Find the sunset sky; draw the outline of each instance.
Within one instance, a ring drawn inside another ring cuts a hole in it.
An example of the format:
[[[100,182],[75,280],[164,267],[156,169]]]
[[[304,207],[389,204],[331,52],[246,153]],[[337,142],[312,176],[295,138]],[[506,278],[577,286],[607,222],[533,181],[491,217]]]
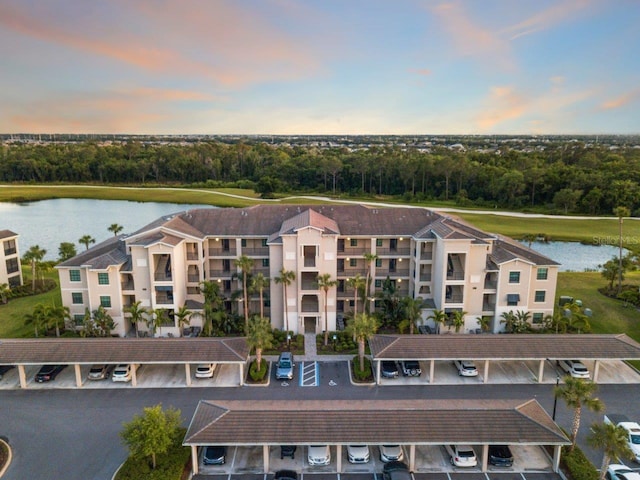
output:
[[[640,133],[640,1],[636,0],[244,0],[0,0],[0,133],[263,134],[551,134]]]

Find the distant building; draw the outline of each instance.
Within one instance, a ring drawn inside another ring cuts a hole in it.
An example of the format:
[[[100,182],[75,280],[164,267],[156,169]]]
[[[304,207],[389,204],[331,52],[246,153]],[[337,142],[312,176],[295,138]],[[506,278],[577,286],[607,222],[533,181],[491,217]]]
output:
[[[271,281],[264,291],[264,310],[275,328],[292,330],[297,333],[321,333],[324,329],[325,294],[317,286],[317,276],[327,274],[338,283],[329,289],[326,301],[328,329],[340,329],[351,311],[362,312],[367,301],[372,312],[379,308],[378,296],[386,283],[394,285],[397,295],[423,299],[422,324],[435,326],[429,318],[436,308],[451,316],[456,311],[465,312],[461,333],[476,332],[479,327],[478,317],[487,317],[492,332],[502,331],[501,314],[511,311],[529,311],[532,324],[541,324],[544,317],[553,313],[558,263],[531,250],[510,239],[481,231],[461,221],[421,208],[372,208],[358,205],[328,206],[260,205],[248,208],[198,209],[163,217],[128,236],[113,237],[58,265],[63,301],[80,326],[86,309],[93,311],[101,304],[118,324],[113,334],[126,335],[133,329],[124,309],[138,300],[146,309],[167,309],[170,319],[161,329],[161,335],[182,335],[173,314],[184,305],[194,313],[191,326],[202,326],[204,298],[200,286],[205,280],[218,283],[227,311],[242,313],[242,283],[235,262],[242,254],[253,260],[252,274],[261,273]],[[365,278],[370,273],[370,291],[357,298],[349,280],[357,275]],[[274,281],[283,268],[296,274],[286,292],[286,307],[283,284]],[[259,292],[250,292],[249,313],[260,313]],[[364,254],[371,254],[369,264]]]
[[[2,248],[0,250],[0,284],[7,284],[11,288],[19,286],[23,284],[23,280],[19,253],[18,244],[18,237],[19,235],[9,230],[0,230],[0,240]]]

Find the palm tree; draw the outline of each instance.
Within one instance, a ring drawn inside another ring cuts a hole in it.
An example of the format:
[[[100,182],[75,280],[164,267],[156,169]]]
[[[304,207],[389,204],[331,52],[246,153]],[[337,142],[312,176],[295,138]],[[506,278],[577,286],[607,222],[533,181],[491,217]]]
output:
[[[280,275],[277,277],[275,279],[276,284],[282,283],[283,287],[284,312],[285,314],[285,331],[289,332],[288,315],[288,310],[287,287],[295,280],[296,276],[294,271],[287,271],[283,266],[280,271]]]
[[[461,329],[464,325],[465,324],[465,320],[464,318],[467,313],[467,312],[459,310],[455,310],[453,313],[452,322],[453,325],[456,333],[459,333]]]
[[[245,255],[241,255],[238,259],[235,260],[235,265],[240,269],[242,273],[243,293],[243,306],[245,322],[245,332],[247,332],[249,325],[249,312],[248,305],[249,293],[247,288],[248,278],[249,274],[250,274],[254,264],[253,259],[252,259]]]
[[[190,317],[193,312],[188,309],[186,305],[182,305],[174,314],[177,321],[178,326],[181,332],[183,327],[190,324]]]
[[[31,263],[32,283],[32,290],[35,291],[36,285],[37,272],[37,268],[39,264],[47,253],[45,249],[40,248],[39,245],[32,245],[28,250],[23,257],[23,261]]]
[[[591,431],[587,438],[587,442],[591,447],[603,450],[603,457],[600,472],[599,480],[605,480],[606,475],[611,459],[621,458],[625,457],[631,460],[634,460],[634,455],[628,444],[628,433],[623,427],[608,423],[594,423],[591,427]]]
[[[424,306],[424,301],[420,298],[403,297],[402,304],[403,308],[405,317],[409,322],[409,333],[413,335],[416,322],[421,318],[422,310]]]
[[[516,316],[512,310],[508,312],[502,312],[501,317],[500,323],[505,323],[505,331],[508,333],[514,333],[517,320]]]
[[[364,253],[363,255],[365,262],[367,266],[367,273],[365,283],[365,297],[368,297],[371,293],[370,291],[372,276],[372,266],[378,258],[377,254],[368,253]],[[370,313],[370,302],[366,301],[366,298],[365,299],[364,307],[366,313]]]
[[[87,251],[89,249],[89,245],[96,242],[96,241],[92,236],[88,235],[84,235],[77,241],[81,244],[85,245]]]
[[[480,316],[476,318],[476,320],[480,329],[482,333],[489,331],[490,321],[491,323],[491,318],[487,316]]]
[[[112,223],[108,228],[108,232],[109,231],[115,234],[113,235],[116,236],[123,230],[123,226],[120,225],[116,223]]]
[[[529,330],[530,326],[531,313],[527,311],[519,310],[515,312],[515,316],[516,322],[514,326],[514,333],[525,333]]]
[[[564,385],[556,387],[554,392],[557,397],[563,399],[569,408],[574,409],[574,415],[572,425],[572,436],[571,434],[572,444],[568,452],[572,452],[576,442],[581,419],[582,407],[585,406],[595,412],[601,411],[604,407],[603,403],[600,399],[592,397],[597,390],[597,385],[590,381],[569,376],[564,376]]]
[[[8,294],[10,293],[10,289],[8,284],[7,283],[4,283],[0,284],[0,302],[5,305],[8,301]]]
[[[260,310],[260,317],[263,318],[264,316],[264,303],[263,298],[264,290],[269,284],[269,278],[264,276],[261,272],[253,276],[251,280],[251,289],[259,292]]]
[[[328,325],[327,301],[329,289],[337,285],[337,281],[331,279],[331,275],[328,273],[324,273],[326,274],[318,275],[316,280],[318,288],[324,291],[324,317],[325,321],[324,338],[324,346],[328,346],[328,336],[329,338]]]
[[[37,303],[32,312],[24,315],[25,325],[30,325],[31,323],[34,327],[34,333],[36,338],[40,337],[39,336],[39,331],[46,328],[47,321],[47,317],[46,306],[41,303]]]
[[[614,215],[618,216],[619,222],[619,256],[618,260],[619,264],[618,269],[618,277],[617,294],[621,293],[623,271],[622,242],[622,232],[623,218],[630,216],[630,211],[627,207],[619,206],[614,209]]]
[[[250,349],[255,349],[256,355],[256,366],[258,371],[260,370],[262,359],[262,353],[264,349],[269,348],[273,345],[273,334],[270,322],[268,319],[260,317],[261,318],[253,318],[249,324],[247,332],[246,342]]]
[[[446,313],[442,310],[437,309],[433,311],[433,313],[427,318],[433,320],[435,324],[436,329],[436,333],[440,333],[440,327],[448,318]]]
[[[151,315],[147,321],[150,328],[152,328],[152,336],[155,336],[156,330],[158,330],[161,336],[161,329],[167,318],[167,313],[166,309],[160,308],[151,310]]]
[[[96,331],[96,335],[101,337],[105,337],[109,336],[111,332],[116,326],[116,324],[111,316],[102,305],[99,305],[97,309],[92,312],[93,321]]]
[[[365,286],[365,281],[360,274],[356,274],[354,277],[347,279],[347,285],[354,287],[354,303],[353,318],[355,318],[357,314],[358,291]]]
[[[376,332],[378,328],[378,323],[375,317],[363,313],[354,317],[353,321],[348,325],[347,329],[357,341],[358,345],[359,367],[362,372],[364,369],[365,342],[369,340]]]
[[[59,253],[59,260],[62,262],[72,258],[77,255],[77,252],[74,244],[70,242],[61,242],[59,246],[58,255]]]
[[[45,313],[46,325],[48,327],[54,327],[56,332],[56,337],[60,337],[60,326],[64,327],[67,321],[70,320],[70,312],[68,307],[62,306],[60,305],[56,306],[52,305],[46,307]]]
[[[136,337],[138,337],[138,322],[143,321],[144,319],[144,315],[149,313],[145,307],[141,307],[141,301],[136,301],[129,306],[124,308],[124,312],[130,314],[130,320],[133,324],[135,329]]]

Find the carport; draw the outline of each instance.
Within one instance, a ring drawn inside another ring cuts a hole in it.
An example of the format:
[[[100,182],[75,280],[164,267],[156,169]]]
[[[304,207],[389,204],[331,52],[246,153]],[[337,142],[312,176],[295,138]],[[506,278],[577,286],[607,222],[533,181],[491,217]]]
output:
[[[598,380],[599,360],[640,360],[640,345],[625,334],[608,335],[602,334],[444,334],[442,335],[375,335],[369,342],[372,358],[375,362],[377,383],[381,383],[380,365],[382,360],[415,360],[429,362],[428,383],[434,383],[435,361],[471,360],[483,363],[483,382],[487,383],[489,376],[490,361],[538,361],[537,380],[540,384],[544,377],[544,363],[548,360],[576,359],[594,361],[593,382]]]
[[[462,444],[477,445],[481,450],[482,472],[487,472],[489,444],[553,446],[553,471],[558,472],[561,446],[571,443],[536,400],[460,400],[362,400],[355,402],[344,400],[321,401],[317,400],[302,400],[294,402],[232,400],[200,401],[188,428],[183,444],[191,447],[193,473],[198,474],[198,447],[213,445],[244,447],[262,446],[263,470],[267,474],[270,469],[270,447],[282,445],[329,445],[337,447],[336,472],[342,473],[342,448],[347,445],[360,444],[376,445],[399,444],[407,447],[409,454],[408,464],[411,471],[415,470],[416,446],[427,445]]]
[[[27,388],[26,366],[53,364],[54,365],[73,365],[75,372],[76,387],[80,388],[83,384],[81,366],[96,364],[132,364],[132,387],[137,385],[136,368],[143,364],[185,365],[186,386],[191,386],[191,364],[210,363],[238,365],[239,370],[240,386],[244,381],[244,369],[249,357],[249,349],[244,337],[222,338],[199,337],[197,338],[95,338],[73,339],[48,338],[44,339],[0,339],[0,364],[17,365],[21,388]]]

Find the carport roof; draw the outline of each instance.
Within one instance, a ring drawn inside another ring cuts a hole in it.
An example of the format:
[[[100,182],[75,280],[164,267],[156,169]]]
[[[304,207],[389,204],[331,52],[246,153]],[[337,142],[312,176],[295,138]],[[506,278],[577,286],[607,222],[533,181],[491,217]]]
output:
[[[356,402],[348,400],[303,400],[294,402],[242,400],[200,401],[182,444],[189,445],[332,444],[351,444],[365,442],[372,444],[439,444],[443,443],[565,445],[571,443],[536,400],[446,400],[360,400]]]
[[[90,364],[145,363],[168,364],[205,363],[245,363],[250,353],[244,337],[234,338],[96,338],[74,339],[0,339],[0,364]]]
[[[576,334],[506,334],[502,335],[492,334],[445,334],[443,335],[375,335],[369,342],[371,353],[374,360],[388,359],[443,360],[467,359],[472,360],[530,360],[553,359],[614,359],[625,360],[640,359],[640,345],[625,334],[614,335]]]

